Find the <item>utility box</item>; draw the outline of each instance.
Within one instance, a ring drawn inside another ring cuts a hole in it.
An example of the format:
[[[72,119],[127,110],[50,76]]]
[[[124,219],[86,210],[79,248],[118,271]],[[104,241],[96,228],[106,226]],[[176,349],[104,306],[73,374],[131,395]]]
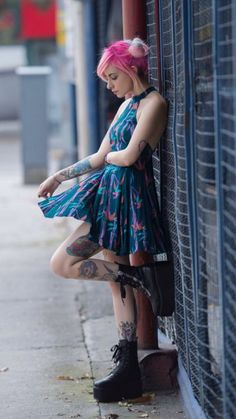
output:
[[[48,106],[48,90],[47,86],[48,82],[48,77],[51,73],[51,68],[43,66],[36,67],[32,66],[27,66],[23,67],[19,67],[16,72],[19,77],[20,89],[20,116],[22,127],[21,133],[23,168],[23,174],[24,184],[37,184],[42,182],[48,175],[48,143],[49,129]]]

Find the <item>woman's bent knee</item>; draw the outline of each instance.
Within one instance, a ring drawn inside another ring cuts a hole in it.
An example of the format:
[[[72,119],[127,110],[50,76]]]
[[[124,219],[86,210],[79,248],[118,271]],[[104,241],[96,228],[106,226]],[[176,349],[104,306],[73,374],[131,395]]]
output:
[[[64,258],[55,253],[52,257],[50,261],[50,268],[53,273],[58,276],[64,278],[68,278],[71,277],[67,274],[69,274],[67,267],[67,264],[63,261]]]

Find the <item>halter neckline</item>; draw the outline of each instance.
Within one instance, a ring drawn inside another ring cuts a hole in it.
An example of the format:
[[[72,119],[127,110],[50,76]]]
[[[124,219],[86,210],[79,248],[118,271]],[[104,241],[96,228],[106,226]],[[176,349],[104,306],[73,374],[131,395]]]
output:
[[[145,97],[150,93],[151,93],[151,92],[156,90],[154,86],[151,86],[149,87],[141,93],[138,95],[132,97],[132,101],[134,102],[138,102],[139,101]]]

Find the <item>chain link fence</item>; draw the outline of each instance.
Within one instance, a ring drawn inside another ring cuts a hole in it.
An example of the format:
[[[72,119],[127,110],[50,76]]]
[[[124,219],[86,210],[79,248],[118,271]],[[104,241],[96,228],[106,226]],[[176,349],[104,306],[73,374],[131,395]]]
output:
[[[146,2],[148,38],[151,49],[150,65],[152,82],[161,88],[169,107],[167,128],[159,152],[154,158],[154,168],[158,193],[161,203],[162,215],[169,237],[169,243],[175,267],[176,301],[175,319],[160,319],[160,325],[167,335],[176,341],[182,362],[190,380],[194,394],[207,418],[236,418],[236,335],[235,331],[236,309],[235,305],[236,295],[236,251],[235,247],[236,227],[236,88],[236,31],[235,27],[236,5],[232,0],[214,2],[210,0],[149,0]],[[157,56],[157,25],[160,25],[160,62]],[[152,17],[156,15],[159,10],[158,21]],[[158,72],[157,61],[160,67]]]

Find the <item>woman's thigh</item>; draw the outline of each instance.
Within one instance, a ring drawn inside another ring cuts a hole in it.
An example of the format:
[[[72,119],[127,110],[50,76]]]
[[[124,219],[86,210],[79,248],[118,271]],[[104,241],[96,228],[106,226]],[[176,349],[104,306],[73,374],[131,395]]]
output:
[[[50,262],[51,268],[55,273],[61,276],[65,276],[69,268],[77,262],[87,259],[103,249],[97,244],[88,239],[89,229],[90,231],[90,226],[87,222],[82,222],[61,244],[56,250],[53,255]]]
[[[123,264],[128,265],[129,265],[129,257],[128,255],[122,256],[117,255],[112,251],[107,249],[103,249],[102,251],[104,259],[105,260],[110,262]]]

